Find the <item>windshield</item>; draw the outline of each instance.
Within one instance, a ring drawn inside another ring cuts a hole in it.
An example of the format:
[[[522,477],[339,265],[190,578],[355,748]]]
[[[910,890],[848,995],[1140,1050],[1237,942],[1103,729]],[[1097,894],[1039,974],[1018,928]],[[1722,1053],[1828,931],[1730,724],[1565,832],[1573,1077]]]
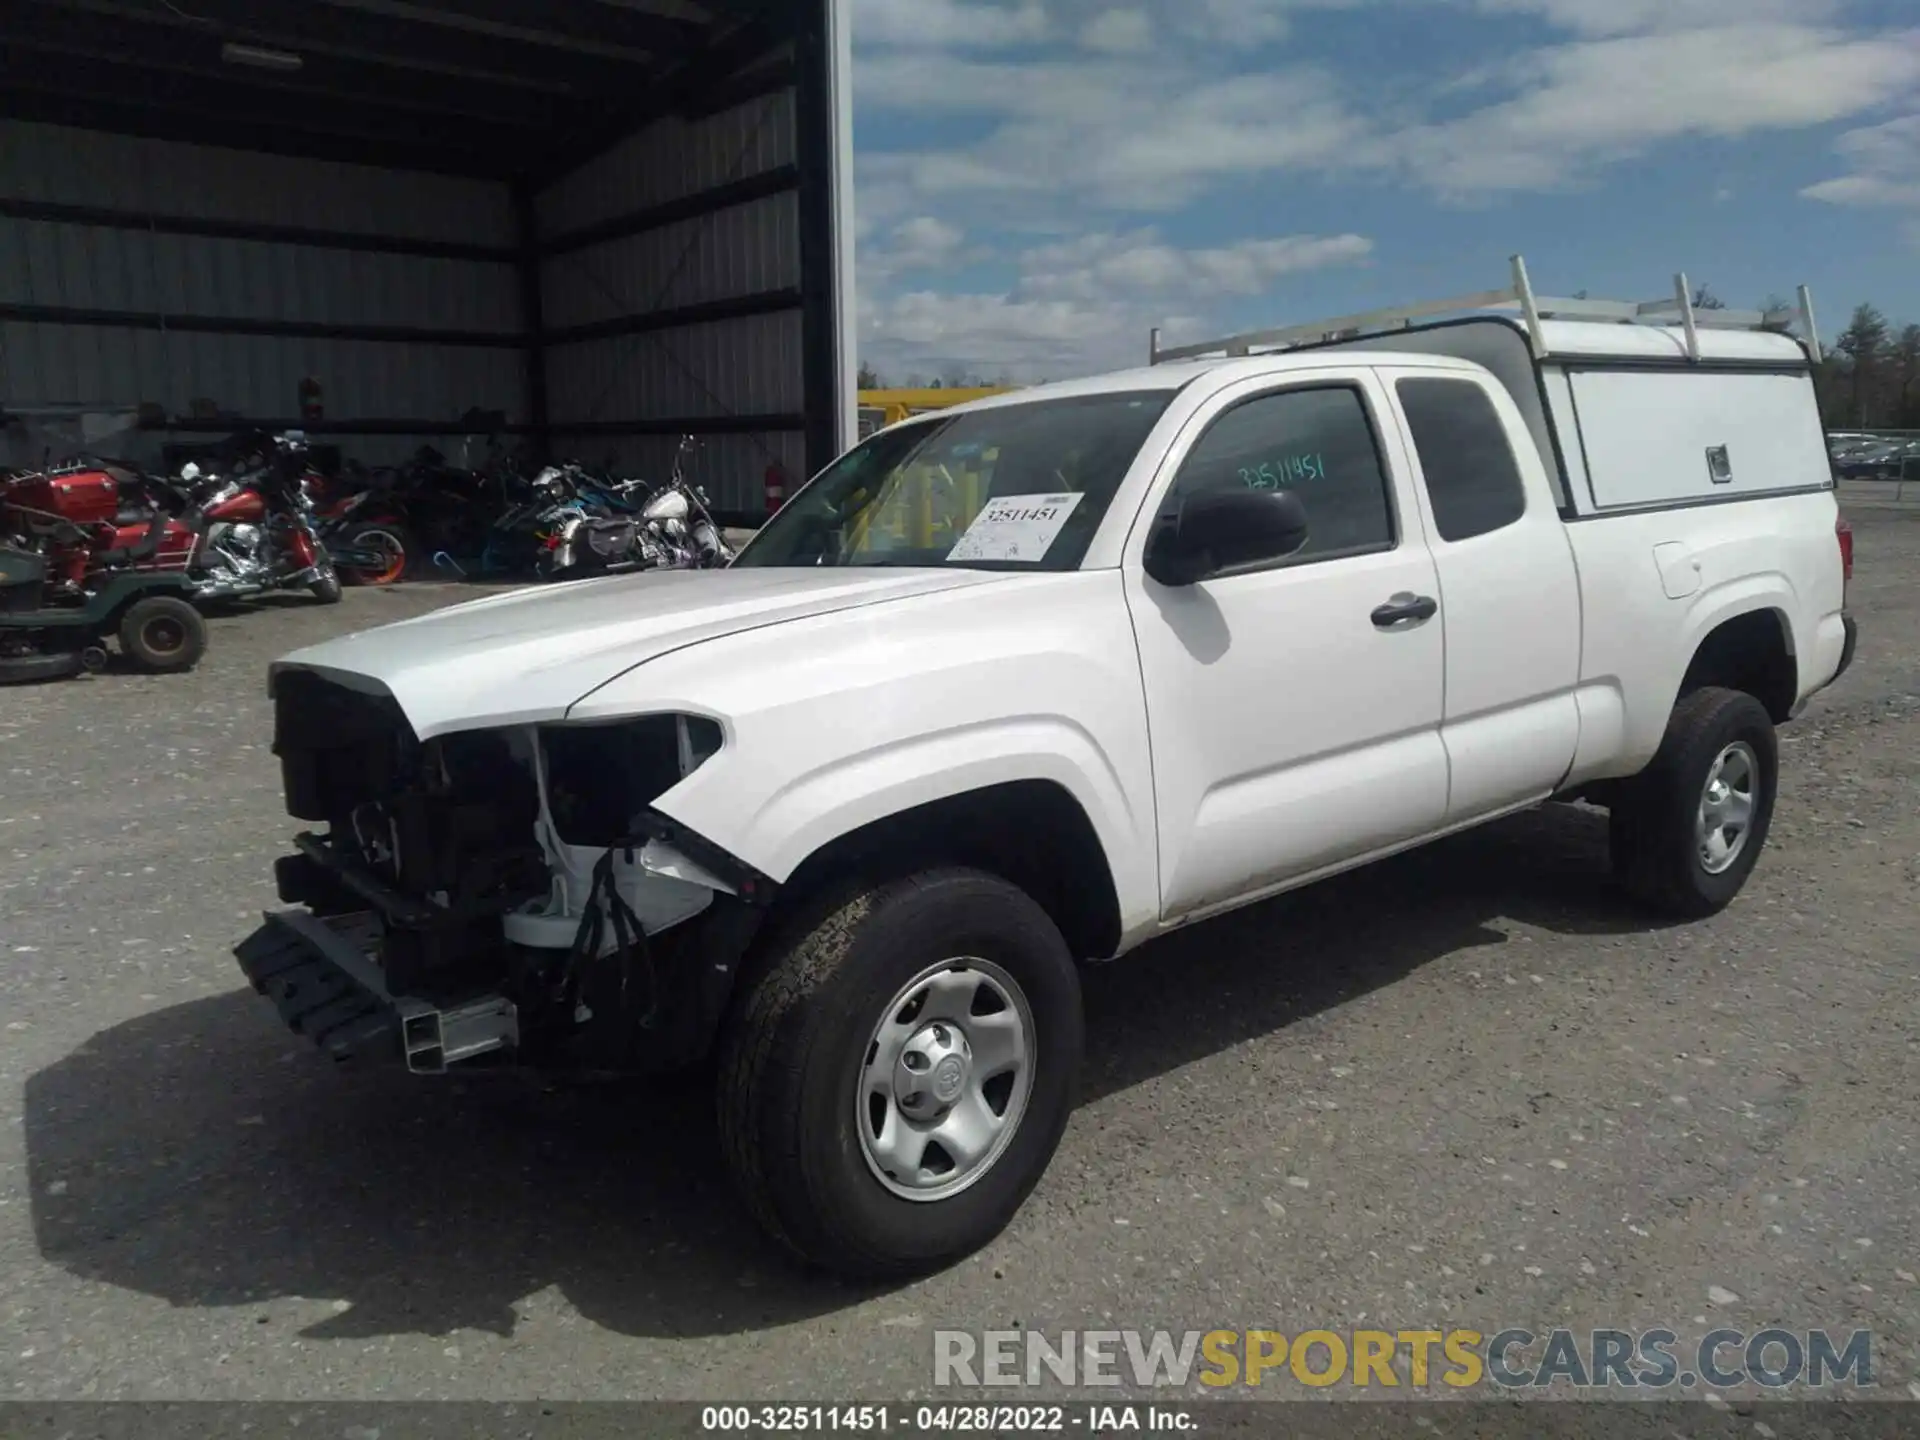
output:
[[[1065,571],[1080,565],[1118,487],[1148,434],[1174,396],[1172,389],[1018,403],[915,421],[875,435],[834,463],[770,520],[733,563],[737,566],[880,566]]]

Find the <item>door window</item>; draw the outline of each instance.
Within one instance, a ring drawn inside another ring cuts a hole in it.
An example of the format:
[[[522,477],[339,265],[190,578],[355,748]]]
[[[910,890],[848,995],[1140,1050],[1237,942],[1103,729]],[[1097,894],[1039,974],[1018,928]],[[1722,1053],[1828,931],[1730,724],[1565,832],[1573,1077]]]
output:
[[[1304,505],[1309,525],[1308,543],[1284,564],[1394,548],[1395,529],[1386,476],[1372,425],[1358,390],[1345,385],[1278,391],[1241,402],[1217,418],[1187,454],[1168,496],[1168,510],[1193,495],[1237,488],[1292,492]]]
[[[1506,527],[1520,520],[1526,509],[1525,489],[1505,426],[1483,386],[1468,380],[1424,378],[1400,380],[1396,388],[1420,464],[1439,536],[1449,542],[1459,542]]]

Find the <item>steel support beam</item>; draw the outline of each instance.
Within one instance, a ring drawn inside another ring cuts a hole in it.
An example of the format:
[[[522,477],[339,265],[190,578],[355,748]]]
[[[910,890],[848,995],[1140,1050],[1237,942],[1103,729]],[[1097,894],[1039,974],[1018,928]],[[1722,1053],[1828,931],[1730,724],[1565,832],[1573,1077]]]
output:
[[[525,339],[524,356],[527,412],[537,463],[544,463],[548,452],[549,406],[541,262],[533,191],[527,183],[518,183],[512,188],[519,245],[518,269],[521,301],[521,322]]]

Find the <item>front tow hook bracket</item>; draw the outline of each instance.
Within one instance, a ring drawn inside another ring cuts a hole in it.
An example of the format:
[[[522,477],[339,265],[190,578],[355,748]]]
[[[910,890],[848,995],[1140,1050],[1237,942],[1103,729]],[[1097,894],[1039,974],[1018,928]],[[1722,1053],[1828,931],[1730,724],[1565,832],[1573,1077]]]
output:
[[[502,997],[491,996],[443,1011],[406,998],[397,1003],[408,1070],[417,1074],[443,1074],[452,1065],[482,1054],[518,1047],[519,1037],[516,1006]]]

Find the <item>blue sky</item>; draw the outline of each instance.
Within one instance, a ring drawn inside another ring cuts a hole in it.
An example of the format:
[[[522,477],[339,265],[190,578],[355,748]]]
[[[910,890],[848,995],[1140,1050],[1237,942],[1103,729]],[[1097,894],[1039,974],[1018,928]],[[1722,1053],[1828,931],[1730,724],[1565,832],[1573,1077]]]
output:
[[[862,354],[892,382],[963,367],[1032,380],[1138,362],[1156,323],[1169,343],[1503,285],[1517,249],[1543,292],[1648,299],[1668,291],[1676,269],[1742,307],[1809,283],[1829,338],[1856,302],[1870,299],[1896,319],[1920,321],[1920,0],[890,0],[853,0]]]

